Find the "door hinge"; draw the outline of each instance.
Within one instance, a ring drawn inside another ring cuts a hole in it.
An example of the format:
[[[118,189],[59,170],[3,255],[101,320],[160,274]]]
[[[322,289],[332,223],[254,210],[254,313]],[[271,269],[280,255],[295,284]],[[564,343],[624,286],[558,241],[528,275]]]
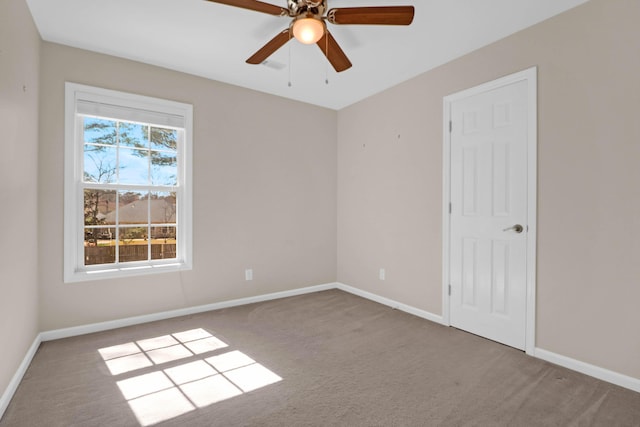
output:
[[[451,296],[451,286],[449,283],[448,288],[448,295]]]
[[[449,214],[453,213],[452,212],[452,203],[449,203]]]
[[[449,131],[451,134],[452,130],[452,121],[449,121]]]

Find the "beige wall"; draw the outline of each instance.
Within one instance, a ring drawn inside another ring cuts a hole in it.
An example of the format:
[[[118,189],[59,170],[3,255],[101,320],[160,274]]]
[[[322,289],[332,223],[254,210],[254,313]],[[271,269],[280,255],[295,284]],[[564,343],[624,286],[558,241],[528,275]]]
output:
[[[40,167],[39,253],[40,257],[41,329],[48,330],[275,292],[336,281],[336,112],[156,67],[50,43],[43,43],[41,60]],[[69,284],[63,283],[63,113],[65,80],[189,103],[194,106],[194,202],[193,271]],[[244,268],[254,269],[254,281],[244,281]],[[306,132],[310,120],[314,123],[312,131]]]
[[[594,0],[338,112],[338,281],[436,313],[441,314],[442,98],[448,94],[537,65],[539,100],[537,343],[538,347],[640,379],[640,341],[638,337],[640,289],[640,101],[640,3],[636,0]],[[378,280],[378,268],[386,268],[387,281]]]
[[[0,163],[0,222],[2,229],[0,240],[0,395],[4,391],[38,333],[37,242],[37,170],[39,66],[40,38],[25,2],[21,0],[2,0],[0,4],[0,128],[2,132]]]

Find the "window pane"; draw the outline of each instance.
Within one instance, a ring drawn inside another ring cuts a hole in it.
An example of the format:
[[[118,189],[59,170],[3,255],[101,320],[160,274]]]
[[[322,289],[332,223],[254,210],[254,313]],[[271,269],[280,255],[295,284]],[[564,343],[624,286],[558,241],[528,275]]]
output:
[[[100,144],[115,145],[117,141],[117,132],[116,121],[91,117],[84,117],[83,130],[84,128],[84,142],[89,143]]]
[[[120,227],[119,244],[118,248],[119,252],[119,262],[126,262],[148,260],[148,254],[147,227]]]
[[[153,151],[151,151],[151,182],[155,185],[167,185],[172,186],[177,184],[177,158],[176,153]]]
[[[83,178],[84,182],[103,183],[110,183],[115,182],[116,168],[116,148],[86,144],[84,146],[84,169]]]
[[[151,224],[176,224],[176,192],[157,192],[151,194]]]
[[[130,191],[119,191],[119,212],[118,214],[119,224],[148,224],[149,220],[149,214],[148,210],[149,206],[148,201],[148,193],[145,191],[140,192]]]
[[[162,150],[169,150],[173,151],[177,150],[177,130],[171,129],[151,127],[150,132],[151,145],[151,149]]]
[[[84,189],[84,225],[94,225],[115,224],[116,192],[111,190]]]
[[[118,171],[119,183],[124,184],[130,184],[147,185],[149,182],[149,151],[147,150],[121,148],[119,151],[119,166]]]
[[[151,227],[151,259],[169,259],[176,258],[176,227]]]
[[[108,264],[115,262],[115,228],[101,228],[85,227],[84,250],[84,265]]]
[[[141,148],[146,149],[149,147],[148,136],[149,126],[147,125],[125,122],[119,122],[119,142],[121,146]]]

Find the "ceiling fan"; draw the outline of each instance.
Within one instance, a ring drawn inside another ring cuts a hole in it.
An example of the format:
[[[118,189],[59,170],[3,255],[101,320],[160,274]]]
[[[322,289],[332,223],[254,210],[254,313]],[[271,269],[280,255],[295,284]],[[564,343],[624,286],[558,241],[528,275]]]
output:
[[[343,71],[353,66],[327,28],[325,21],[336,25],[349,24],[372,25],[409,25],[413,21],[414,13],[414,6],[391,6],[334,8],[327,11],[327,0],[287,0],[288,4],[286,8],[254,0],[206,0],[208,1],[247,9],[278,16],[293,18],[288,28],[282,31],[245,61],[250,64],[261,64],[272,54],[294,37],[299,41],[305,44],[317,44],[337,72]]]

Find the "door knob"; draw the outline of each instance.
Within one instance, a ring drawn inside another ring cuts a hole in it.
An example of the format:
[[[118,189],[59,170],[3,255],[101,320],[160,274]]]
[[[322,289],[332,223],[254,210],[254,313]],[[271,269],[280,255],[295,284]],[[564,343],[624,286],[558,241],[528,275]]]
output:
[[[513,230],[517,233],[521,233],[523,230],[523,226],[519,224],[514,225],[514,226],[503,229],[504,232]]]

